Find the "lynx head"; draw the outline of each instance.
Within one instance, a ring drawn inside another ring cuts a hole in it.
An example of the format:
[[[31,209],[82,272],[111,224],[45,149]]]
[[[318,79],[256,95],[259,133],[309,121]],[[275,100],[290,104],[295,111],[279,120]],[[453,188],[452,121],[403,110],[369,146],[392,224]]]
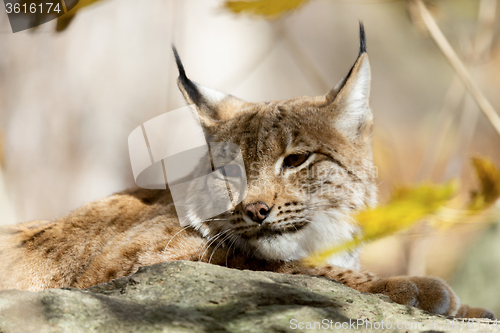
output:
[[[235,97],[218,92],[195,83],[188,79],[176,51],[174,50],[180,74],[178,84],[187,102],[195,105],[208,142],[229,142],[238,146],[243,158],[247,184],[247,193],[241,202],[229,208],[228,212],[208,220],[193,218],[191,224],[207,236],[220,236],[241,249],[266,259],[275,260],[295,260],[329,245],[350,240],[359,229],[350,218],[352,212],[374,204],[376,200],[371,144],[371,134],[373,117],[369,105],[370,82],[371,78],[369,61],[365,45],[364,29],[360,24],[360,53],[349,73],[339,84],[325,95],[317,97],[301,97],[288,100],[257,103],[245,102]],[[209,205],[217,195],[217,190],[225,187],[224,182],[216,183],[222,176],[206,186],[212,189],[214,196],[195,197],[196,205]],[[354,265],[355,255],[351,253],[332,259],[332,264],[345,266]],[[239,176],[243,169],[235,163],[224,175],[228,179]],[[223,148],[215,154],[228,153]]]

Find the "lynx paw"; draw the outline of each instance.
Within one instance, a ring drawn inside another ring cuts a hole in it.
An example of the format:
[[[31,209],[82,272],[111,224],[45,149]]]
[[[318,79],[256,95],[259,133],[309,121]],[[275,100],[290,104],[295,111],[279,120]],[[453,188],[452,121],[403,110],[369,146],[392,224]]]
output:
[[[460,300],[449,286],[445,282],[438,278],[430,277],[392,277],[388,278],[382,279],[373,282],[367,290],[372,293],[379,293],[387,295],[393,301],[400,304],[416,307],[431,313],[452,316],[456,314],[460,306]]]

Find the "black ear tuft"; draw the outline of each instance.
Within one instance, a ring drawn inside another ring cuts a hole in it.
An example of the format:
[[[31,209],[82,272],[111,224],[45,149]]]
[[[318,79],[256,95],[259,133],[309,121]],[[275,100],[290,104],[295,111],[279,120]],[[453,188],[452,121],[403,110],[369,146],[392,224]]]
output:
[[[179,82],[183,87],[187,94],[194,104],[198,105],[203,101],[203,97],[199,91],[195,83],[194,83],[189,79],[187,77],[183,65],[176,49],[174,45],[172,45],[172,48],[177,66],[179,73],[179,79],[178,77]]]
[[[359,26],[360,46],[359,53],[355,63],[354,64],[349,71],[346,77],[343,78],[336,87],[331,90],[330,91],[327,95],[329,100],[333,101],[334,99],[345,85],[347,81],[350,77],[355,66],[358,61],[363,54],[366,53],[366,43],[364,27],[363,23],[359,20]]]
[[[187,78],[185,72],[182,62],[178,54],[176,47],[172,44],[172,48],[174,55],[177,67],[178,67],[179,75],[183,77]]]
[[[360,32],[359,30],[360,38],[360,49],[359,56],[364,53],[366,53],[366,43],[364,27],[363,23],[360,20],[359,25]]]

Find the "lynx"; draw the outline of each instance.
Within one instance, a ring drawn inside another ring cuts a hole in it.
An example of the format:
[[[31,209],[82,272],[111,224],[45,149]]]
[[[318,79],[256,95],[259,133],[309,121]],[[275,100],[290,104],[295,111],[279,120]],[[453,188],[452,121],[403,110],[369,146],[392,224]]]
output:
[[[330,259],[325,267],[307,267],[301,264],[301,259],[327,246],[347,241],[361,231],[351,217],[353,212],[376,205],[377,190],[374,181],[371,139],[373,118],[369,103],[371,76],[363,25],[360,24],[360,53],[346,77],[326,95],[260,103],[249,103],[195,83],[188,78],[175,48],[174,53],[179,72],[178,85],[187,102],[195,106],[207,140],[213,142],[231,142],[238,146],[243,157],[247,180],[247,193],[242,201],[217,217],[201,220],[193,210],[189,226],[181,228],[170,190],[130,189],[82,206],[65,217],[51,221],[36,221],[3,228],[0,238],[0,289],[38,290],[66,287],[84,288],[132,274],[141,266],[178,260],[201,261],[238,269],[261,270],[292,274],[306,274],[326,277],[362,292],[386,294],[394,302],[419,308],[432,313],[452,316],[495,318],[492,313],[484,309],[462,305],[453,290],[441,279],[432,277],[401,277],[378,278],[370,272],[359,270],[359,250],[338,255]],[[213,177],[204,185],[213,195],[198,195],[200,188],[189,189],[193,204],[209,206],[222,185],[220,177]],[[244,169],[234,164],[226,177],[237,175]],[[213,165],[215,171],[220,170],[219,165]]]

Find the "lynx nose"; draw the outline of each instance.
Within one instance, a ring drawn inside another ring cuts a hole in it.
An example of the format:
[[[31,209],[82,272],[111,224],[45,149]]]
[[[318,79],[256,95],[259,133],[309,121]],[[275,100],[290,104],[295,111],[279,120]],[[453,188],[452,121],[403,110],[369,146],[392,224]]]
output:
[[[262,203],[253,203],[255,204],[250,204],[245,207],[245,213],[254,221],[260,224],[263,222],[268,215],[270,210],[268,206],[266,204]]]

